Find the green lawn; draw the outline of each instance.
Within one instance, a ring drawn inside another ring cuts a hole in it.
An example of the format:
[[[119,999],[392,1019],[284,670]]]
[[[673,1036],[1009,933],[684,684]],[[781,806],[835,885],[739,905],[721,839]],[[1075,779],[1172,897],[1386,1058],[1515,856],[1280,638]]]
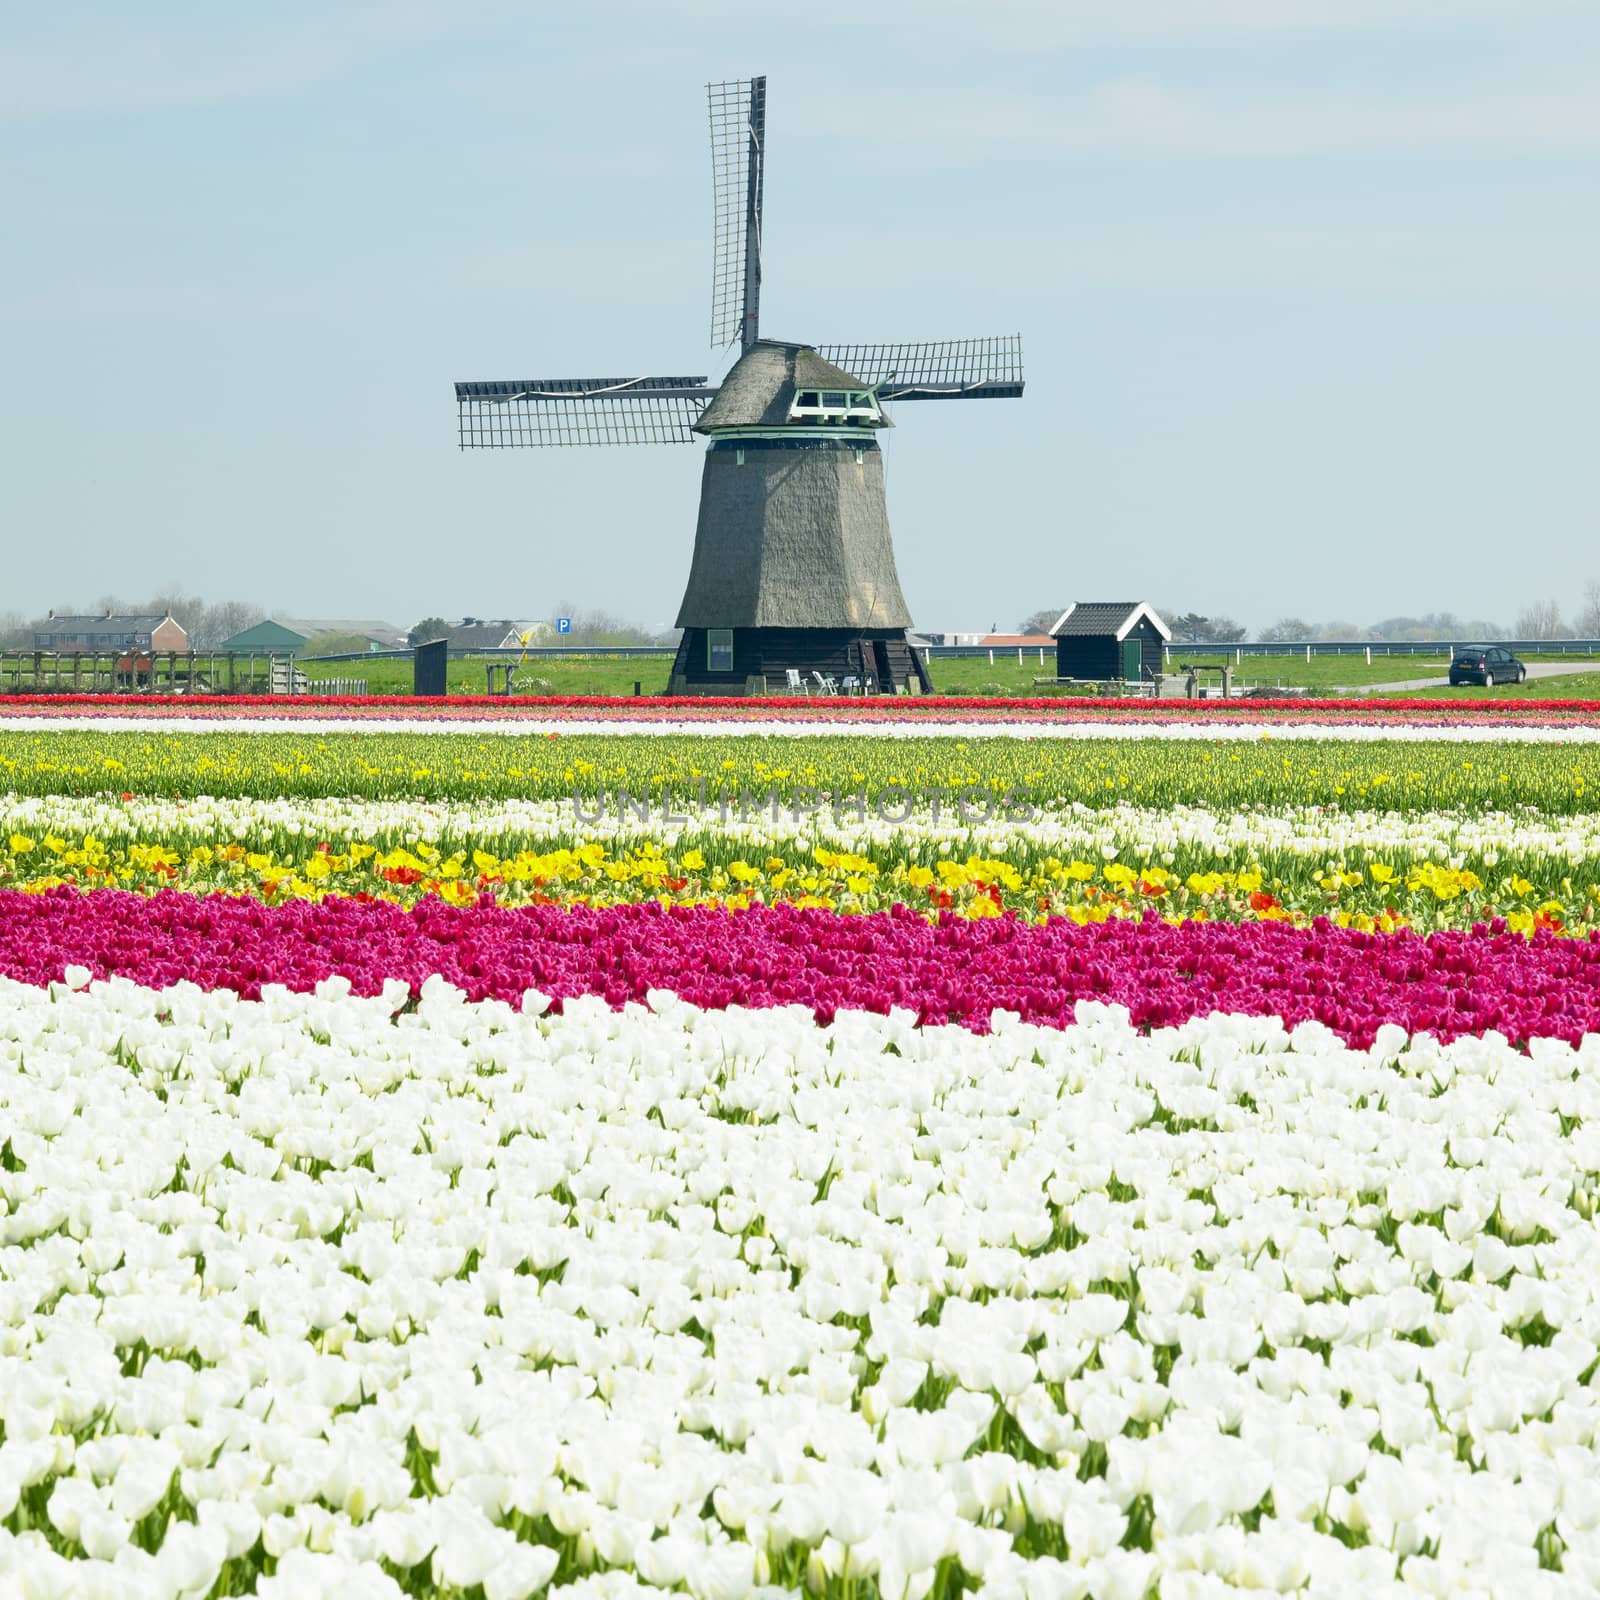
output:
[[[536,695],[603,695],[632,696],[635,680],[647,696],[665,689],[670,668],[670,656],[639,658],[606,656],[569,659],[531,658],[525,663],[514,663],[513,693]],[[312,682],[328,678],[365,677],[371,695],[411,694],[413,679],[410,659],[386,658],[367,661],[301,663]],[[451,657],[447,664],[447,691],[452,694],[484,694],[486,690],[486,658]],[[501,660],[495,660],[496,688],[502,681]]]
[[[1446,656],[1375,656],[1370,665],[1360,656],[1246,658],[1235,670],[1234,683],[1309,688],[1319,693],[1445,675]],[[533,695],[632,695],[637,681],[644,696],[665,691],[670,665],[669,657],[637,658],[604,656],[567,659],[540,657],[515,665],[512,692]],[[1034,680],[1052,678],[1055,657],[1047,649],[1042,667],[1035,648],[1018,664],[1015,651],[997,653],[992,665],[983,657],[935,658],[930,667],[938,693],[985,696],[1028,696],[1075,692]],[[310,679],[365,677],[369,694],[410,694],[413,675],[409,659],[388,658],[380,660],[302,664]],[[1600,674],[1577,673],[1488,690],[1462,688],[1449,693],[1477,697],[1593,697],[1600,689]],[[446,685],[450,694],[483,694],[486,688],[485,659],[468,657],[449,660]],[[1180,663],[1221,667],[1221,657],[1191,658],[1180,645],[1170,656],[1174,672]],[[1530,660],[1562,660],[1562,656],[1534,657]],[[1208,672],[1204,681],[1215,685],[1216,675]],[[1437,690],[1398,692],[1432,694]]]
[[[1600,670],[1539,678],[1531,678],[1521,685],[1498,685],[1492,690],[1474,686],[1398,692],[1395,698],[1443,696],[1453,699],[1506,699],[1600,699]]]
[[[1225,663],[1232,667],[1235,684],[1258,684],[1330,689],[1405,680],[1445,674],[1449,657],[1442,653],[1436,656],[1375,656],[1370,666],[1361,655],[1335,656],[1314,656],[1309,663],[1301,656],[1249,657],[1236,665],[1230,656]],[[1225,664],[1221,657],[1193,657],[1179,645],[1169,654],[1174,670],[1180,663],[1200,665],[1215,669]],[[1214,671],[1207,681],[1215,682]]]

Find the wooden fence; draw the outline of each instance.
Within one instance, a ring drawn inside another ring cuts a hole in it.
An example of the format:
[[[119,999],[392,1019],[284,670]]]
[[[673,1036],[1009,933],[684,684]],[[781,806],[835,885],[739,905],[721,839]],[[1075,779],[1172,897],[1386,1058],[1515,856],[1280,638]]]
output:
[[[0,693],[197,694],[266,694],[291,692],[289,688],[275,689],[275,682],[289,683],[295,671],[292,654],[271,652],[165,652],[134,650],[66,652],[12,649],[0,651]]]

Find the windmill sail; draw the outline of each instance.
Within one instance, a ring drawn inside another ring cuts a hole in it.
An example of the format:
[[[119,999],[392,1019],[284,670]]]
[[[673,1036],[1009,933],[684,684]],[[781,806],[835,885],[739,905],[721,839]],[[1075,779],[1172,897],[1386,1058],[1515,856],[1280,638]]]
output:
[[[765,142],[765,76],[751,79],[709,84],[708,92],[714,192],[714,247],[711,344],[718,349],[737,342],[747,351],[758,337]]]
[[[1018,397],[1024,392],[1020,334],[979,339],[875,344],[819,344],[818,354],[855,374],[875,388],[881,401],[902,400]]]
[[[628,379],[537,379],[456,383],[460,448],[695,442],[691,428],[717,390],[702,377],[644,377]]]

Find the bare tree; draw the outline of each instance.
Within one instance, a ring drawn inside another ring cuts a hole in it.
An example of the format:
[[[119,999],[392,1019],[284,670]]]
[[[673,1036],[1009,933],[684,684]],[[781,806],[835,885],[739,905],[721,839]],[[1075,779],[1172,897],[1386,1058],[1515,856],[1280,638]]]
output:
[[[614,616],[602,609],[588,609],[575,607],[568,602],[561,602],[556,609],[555,615],[569,617],[571,622],[570,633],[560,636],[559,642],[569,645],[585,645],[593,647],[643,645],[657,642],[648,630],[637,624]]]
[[[155,594],[140,600],[129,602],[114,594],[101,595],[90,614],[117,613],[144,615],[171,615],[185,628],[191,649],[206,650],[217,648],[224,640],[265,618],[266,612],[254,603],[232,600],[211,604],[188,594],[177,584],[168,584]],[[78,608],[72,605],[57,605],[57,613],[78,614]]]
[[[1582,607],[1574,617],[1574,628],[1578,637],[1588,639],[1600,639],[1600,580],[1591,579],[1585,586]]]
[[[1315,639],[1317,632],[1313,625],[1301,618],[1292,616],[1282,618],[1267,628],[1262,630],[1258,636],[1261,642],[1298,642]]]
[[[258,606],[242,601],[224,601],[214,605],[202,606],[196,615],[194,623],[189,629],[191,647],[197,649],[216,649],[225,640],[264,620],[267,614]]]
[[[1464,620],[1447,611],[1417,616],[1399,616],[1385,619],[1366,630],[1365,637],[1375,642],[1426,642],[1430,641],[1451,642],[1503,639],[1508,635],[1505,625],[1481,619]]]
[[[33,630],[29,622],[21,613],[9,612],[0,615],[0,649],[15,649],[26,648],[32,644]]]
[[[1048,633],[1054,624],[1059,619],[1066,606],[1045,607],[1033,612],[1023,619],[1018,626],[1018,633],[1023,635]]]
[[[1555,640],[1572,636],[1561,617],[1559,605],[1554,599],[1536,602],[1520,610],[1517,619],[1516,638],[1529,640]]]

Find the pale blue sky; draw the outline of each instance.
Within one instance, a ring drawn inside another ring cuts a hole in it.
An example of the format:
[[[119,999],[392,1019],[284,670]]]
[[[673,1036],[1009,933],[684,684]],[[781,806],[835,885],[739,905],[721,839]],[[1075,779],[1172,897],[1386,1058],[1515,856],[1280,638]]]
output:
[[[1028,392],[1020,401],[900,407],[888,453],[889,503],[903,585],[919,626],[1006,627],[1036,605],[1124,595],[1235,614],[1258,627],[1289,611],[1322,620],[1440,609],[1497,617],[1600,576],[1600,7],[1591,0],[810,0],[807,5],[478,3],[0,5],[0,612],[167,583],[306,615],[547,614],[558,598],[670,625],[688,572],[701,456],[693,449],[458,452],[453,379],[722,372],[728,356],[707,349],[711,217],[704,81],[769,74],[765,332],[819,342],[1023,333]]]

